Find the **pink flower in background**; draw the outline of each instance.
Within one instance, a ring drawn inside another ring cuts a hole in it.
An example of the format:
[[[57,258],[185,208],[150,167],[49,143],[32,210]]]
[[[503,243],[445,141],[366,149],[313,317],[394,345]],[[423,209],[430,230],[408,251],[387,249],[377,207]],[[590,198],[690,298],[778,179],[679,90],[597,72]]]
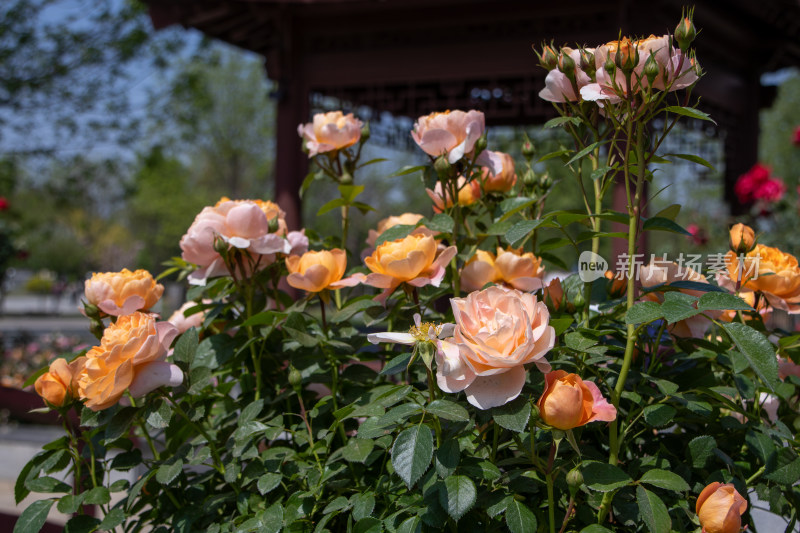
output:
[[[9,204],[8,200],[4,197],[0,197],[0,211],[5,211],[9,209]]]
[[[686,229],[691,235],[687,238],[695,245],[701,246],[706,244],[708,242],[708,238],[703,229],[699,225],[695,224],[691,224],[686,227]]]
[[[786,190],[784,182],[778,178],[771,178],[765,182],[753,193],[756,200],[763,200],[772,203],[781,200]]]
[[[794,145],[799,146],[800,146],[800,126],[797,126],[794,131],[793,137],[792,141]]]
[[[745,204],[751,204],[760,200],[769,203],[773,203],[782,199],[786,189],[785,184],[780,178],[772,177],[770,168],[760,163],[756,163],[749,171],[739,177],[734,187],[734,190],[740,203]]]

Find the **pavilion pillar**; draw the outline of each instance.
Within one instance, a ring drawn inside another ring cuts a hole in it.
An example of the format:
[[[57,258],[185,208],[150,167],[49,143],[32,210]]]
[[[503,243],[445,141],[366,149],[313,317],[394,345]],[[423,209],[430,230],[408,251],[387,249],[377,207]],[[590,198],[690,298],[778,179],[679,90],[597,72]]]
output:
[[[302,142],[297,132],[298,124],[307,122],[309,111],[309,91],[304,79],[299,47],[299,38],[288,13],[283,18],[280,50],[276,57],[268,56],[267,67],[270,71],[270,77],[278,80],[278,88],[275,94],[277,101],[276,148],[275,171],[275,200],[286,213],[286,221],[290,230],[298,230],[302,224],[302,206],[299,194],[299,190],[308,168],[308,157],[302,151]]]
[[[733,119],[726,129],[725,146],[724,197],[731,209],[731,214],[735,216],[746,212],[747,208],[740,204],[734,191],[734,187],[738,177],[748,171],[758,160],[759,112],[761,105],[761,94],[760,77],[755,68],[747,73],[740,73],[742,87],[730,96],[737,101],[728,102],[729,108],[734,111]]]

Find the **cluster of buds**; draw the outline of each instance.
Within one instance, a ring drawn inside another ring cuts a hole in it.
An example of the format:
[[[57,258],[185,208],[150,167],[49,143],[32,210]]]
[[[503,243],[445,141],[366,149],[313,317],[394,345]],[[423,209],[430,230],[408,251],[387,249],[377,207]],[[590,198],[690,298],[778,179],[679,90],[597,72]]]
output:
[[[697,34],[693,21],[693,10],[689,10],[682,18],[676,29],[674,37],[677,47],[673,43],[673,36],[667,35],[635,39],[620,35],[618,39],[594,48],[583,46],[573,48],[565,46],[558,49],[551,43],[543,43],[540,49],[533,48],[541,66],[548,71],[545,81],[545,87],[539,94],[542,99],[558,103],[589,101],[605,101],[615,103],[632,95],[641,94],[650,94],[654,91],[672,91],[689,87],[696,82],[701,73],[690,46]]]

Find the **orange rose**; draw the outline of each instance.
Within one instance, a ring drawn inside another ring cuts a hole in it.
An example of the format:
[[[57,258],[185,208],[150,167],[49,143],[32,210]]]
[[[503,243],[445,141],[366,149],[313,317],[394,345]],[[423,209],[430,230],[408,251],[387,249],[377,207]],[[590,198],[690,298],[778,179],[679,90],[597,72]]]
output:
[[[581,426],[593,421],[604,421],[609,422],[616,419],[616,409],[602,395],[599,389],[593,382],[582,380],[578,375],[560,370],[556,370],[545,375],[545,387],[538,404],[540,415],[545,423],[559,429],[566,430]]]
[[[451,298],[456,326],[453,336],[438,342],[437,365],[437,381],[440,388],[446,392],[457,392],[464,390],[470,403],[482,410],[502,405],[514,399],[521,393],[527,374],[524,365],[533,363],[540,371],[547,372],[551,368],[545,357],[546,353],[553,348],[555,341],[555,330],[549,324],[549,313],[545,305],[537,300],[534,295],[498,286],[493,286],[483,290],[470,293],[466,298]]]
[[[462,270],[462,282],[464,289],[468,292],[481,289],[488,283],[502,283],[519,290],[529,292],[537,290],[543,286],[542,279],[544,275],[544,270],[541,259],[528,252],[523,253],[521,249],[507,249],[497,248],[497,255],[479,249],[474,257],[469,260]]]
[[[482,174],[480,180],[484,192],[492,192],[492,191],[504,193],[509,191],[516,185],[517,177],[513,158],[509,154],[501,152],[490,152],[489,150],[482,152],[481,157],[478,162],[489,160],[490,164],[486,166],[482,167]]]
[[[86,357],[78,357],[68,364],[64,358],[58,358],[50,364],[49,371],[40,376],[35,382],[34,387],[37,393],[47,402],[55,406],[61,406],[68,402],[73,398],[78,396],[78,387],[77,378],[83,368]]]
[[[557,311],[561,309],[564,303],[565,294],[561,282],[559,278],[553,278],[548,285],[544,287],[542,299],[550,307],[555,311]]]
[[[743,268],[740,273],[740,264],[739,257],[732,251],[725,255],[725,262],[728,267],[728,275],[732,283],[736,284],[741,274],[741,287],[755,291],[762,292],[771,306],[795,314],[800,313],[800,268],[797,260],[793,255],[783,252],[777,248],[757,244],[752,250],[745,255]]]
[[[118,316],[131,314],[135,311],[150,309],[161,297],[164,291],[163,285],[156,283],[151,274],[145,270],[140,269],[132,272],[127,269],[117,272],[94,273],[90,279],[85,281],[85,296],[88,302],[109,315]]]
[[[616,273],[610,270],[605,272],[605,278],[609,281],[607,288],[609,295],[613,298],[618,298],[624,295],[627,289],[627,281],[625,277],[618,277]]]
[[[420,220],[424,218],[423,215],[412,213],[404,213],[397,216],[391,216],[380,220],[377,226],[377,230],[370,229],[368,233],[367,243],[370,247],[374,247],[377,240],[387,229],[399,225],[416,225]],[[411,234],[435,235],[436,233],[423,226],[419,226],[412,231]]]
[[[351,113],[344,115],[340,110],[331,112],[314,114],[312,123],[298,125],[298,134],[305,140],[310,158],[318,154],[348,148],[360,140],[363,123]]]
[[[737,492],[732,484],[722,484],[718,482],[713,482],[704,488],[698,497],[696,505],[696,511],[702,528],[705,533],[738,533],[741,529],[741,515],[747,510],[747,501]]]
[[[383,301],[402,283],[408,283],[413,286],[420,287],[430,284],[438,287],[445,274],[445,267],[456,253],[456,248],[451,246],[438,253],[437,243],[433,236],[418,234],[412,234],[404,238],[382,243],[370,256],[365,258],[365,264],[373,272],[367,276],[357,275],[342,281],[351,285],[353,279],[386,290],[375,299]]]
[[[346,252],[340,249],[331,249],[333,250],[313,251],[307,252],[301,256],[294,255],[286,258],[286,264],[289,274],[286,280],[290,286],[312,293],[316,293],[328,288],[338,288],[337,284],[341,279],[346,269]]]
[[[86,361],[78,380],[79,394],[81,398],[86,400],[86,406],[95,411],[107,408],[117,403],[127,388],[135,398],[164,385],[177,386],[182,382],[183,376],[180,368],[165,361],[170,344],[178,333],[177,329],[169,322],[157,322],[152,315],[137,312],[121,317],[104,331],[100,346],[93,347],[86,355]]]

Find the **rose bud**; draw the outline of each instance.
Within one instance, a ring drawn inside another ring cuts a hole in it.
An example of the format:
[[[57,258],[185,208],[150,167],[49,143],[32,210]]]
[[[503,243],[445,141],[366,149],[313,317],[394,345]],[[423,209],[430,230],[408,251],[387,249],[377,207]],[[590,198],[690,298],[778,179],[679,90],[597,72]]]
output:
[[[692,20],[693,11],[690,11],[688,17],[684,17],[682,21],[678,25],[674,33],[674,37],[678,43],[679,47],[683,52],[687,51],[690,45],[694,40],[697,34],[697,32]]]
[[[737,223],[730,229],[729,238],[730,249],[738,254],[744,254],[752,250],[755,244],[755,234],[753,229],[748,226],[741,223]]]
[[[47,402],[52,405],[58,407],[62,406],[78,396],[78,389],[77,378],[83,368],[85,357],[80,357],[69,363],[63,358],[58,358],[50,364],[49,371],[40,376],[35,382],[34,387],[37,393]]]
[[[561,50],[558,61],[558,67],[561,72],[569,78],[572,79],[575,74],[575,69],[576,67],[575,62],[570,56],[572,49],[565,47]]]
[[[545,389],[538,403],[542,420],[547,424],[561,430],[566,430],[581,426],[596,420],[609,422],[616,419],[616,408],[607,402],[598,388],[593,382],[582,380],[578,375],[559,370],[545,374]]]
[[[558,61],[558,56],[552,46],[552,44],[550,45],[542,44],[542,51],[540,54],[534,47],[534,51],[537,55],[540,61],[540,65],[544,68],[549,71],[554,69],[557,65]]]
[[[732,484],[722,484],[718,482],[713,482],[704,488],[698,497],[696,505],[696,511],[702,528],[705,533],[738,533],[741,529],[741,515],[747,510],[747,501],[737,492]]]

